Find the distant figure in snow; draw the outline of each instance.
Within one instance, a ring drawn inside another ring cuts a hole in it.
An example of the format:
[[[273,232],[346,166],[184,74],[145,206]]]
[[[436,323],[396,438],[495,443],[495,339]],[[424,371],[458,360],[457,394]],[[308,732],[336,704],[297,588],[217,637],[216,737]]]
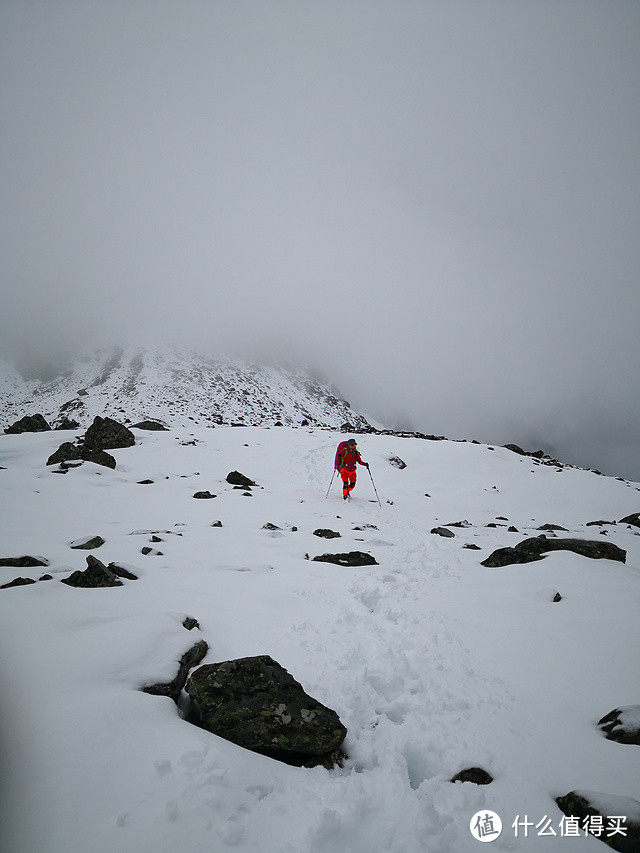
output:
[[[369,468],[369,464],[363,461],[358,450],[356,441],[352,438],[341,442],[338,446],[335,457],[334,468],[339,472],[343,482],[343,499],[347,500],[356,483],[356,463]]]

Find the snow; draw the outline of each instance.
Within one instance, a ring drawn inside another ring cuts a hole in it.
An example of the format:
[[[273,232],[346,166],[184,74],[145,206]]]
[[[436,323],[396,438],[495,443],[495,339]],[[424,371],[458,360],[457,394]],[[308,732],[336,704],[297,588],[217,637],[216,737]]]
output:
[[[61,476],[44,462],[70,432],[0,437],[1,556],[42,555],[50,562],[45,569],[0,568],[0,582],[50,573],[54,579],[0,591],[0,693],[3,849],[10,853],[153,853],[181,849],[277,853],[464,853],[478,847],[468,827],[476,811],[493,810],[505,826],[493,850],[565,850],[555,797],[577,789],[637,799],[640,765],[637,747],[607,741],[596,724],[609,710],[638,704],[640,531],[628,525],[605,526],[606,538],[627,551],[626,564],[553,551],[541,562],[488,570],[479,564],[495,548],[515,544],[549,521],[569,528],[564,536],[594,538],[604,535],[586,522],[638,512],[639,485],[574,468],[556,469],[496,446],[364,434],[357,439],[382,501],[379,507],[366,469],[360,469],[353,501],[343,502],[337,481],[326,499],[339,433],[321,429],[190,427],[155,433],[136,430],[136,446],[114,451],[116,470],[85,463]],[[266,653],[281,663],[313,697],[335,709],[348,729],[345,767],[333,770],[293,768],[236,746],[187,723],[171,700],[140,692],[143,685],[174,677],[181,655],[200,638],[211,647],[204,663]],[[107,541],[93,554],[104,563],[115,561],[140,577],[109,589],[75,589],[58,582],[72,571],[85,568],[87,551],[70,550],[70,543],[99,534]],[[349,569],[304,557],[353,550],[370,551],[380,565]],[[535,822],[550,817],[559,837],[514,837],[513,820],[526,815]],[[480,765],[495,778],[488,787],[449,781],[458,771]],[[248,498],[224,481],[236,469],[260,484]],[[448,540],[429,533],[432,527],[465,519],[471,523]],[[571,838],[572,849],[599,851],[601,840]],[[342,538],[327,541],[312,535],[317,527],[338,530]],[[185,631],[185,616],[197,618],[201,630]],[[484,526],[491,522],[517,526],[519,533]],[[194,492],[209,489],[216,499],[194,500]],[[388,461],[393,455],[407,462],[402,471]]]

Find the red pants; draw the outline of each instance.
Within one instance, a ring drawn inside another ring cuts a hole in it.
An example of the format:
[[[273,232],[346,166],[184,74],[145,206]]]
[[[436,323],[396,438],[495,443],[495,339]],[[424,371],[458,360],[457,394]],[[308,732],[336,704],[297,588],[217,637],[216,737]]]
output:
[[[355,487],[356,481],[356,470],[351,471],[345,468],[340,470],[340,475],[342,479],[343,483],[343,496],[348,495],[351,490]]]

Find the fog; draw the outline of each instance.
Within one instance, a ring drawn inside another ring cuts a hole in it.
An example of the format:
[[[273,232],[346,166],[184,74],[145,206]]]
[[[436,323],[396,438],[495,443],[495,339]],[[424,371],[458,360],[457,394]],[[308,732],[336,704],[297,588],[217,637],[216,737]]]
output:
[[[254,358],[281,357],[317,365],[355,406],[391,426],[497,443],[513,442],[609,473],[640,479],[640,289],[638,280],[640,235],[640,4],[624,0],[421,0],[289,2],[118,0],[109,3],[7,0],[0,7],[1,230],[0,333],[7,347],[165,340],[229,350]]]

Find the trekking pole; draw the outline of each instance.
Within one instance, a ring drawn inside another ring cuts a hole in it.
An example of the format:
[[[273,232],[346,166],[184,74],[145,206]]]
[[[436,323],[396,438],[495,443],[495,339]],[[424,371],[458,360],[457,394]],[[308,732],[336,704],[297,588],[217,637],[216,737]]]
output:
[[[372,483],[376,497],[380,506],[381,506],[381,504],[371,473],[369,466],[367,464],[367,469],[369,472]]]
[[[326,496],[325,497],[326,500],[328,498],[330,489],[336,472],[336,470],[334,469]]]

